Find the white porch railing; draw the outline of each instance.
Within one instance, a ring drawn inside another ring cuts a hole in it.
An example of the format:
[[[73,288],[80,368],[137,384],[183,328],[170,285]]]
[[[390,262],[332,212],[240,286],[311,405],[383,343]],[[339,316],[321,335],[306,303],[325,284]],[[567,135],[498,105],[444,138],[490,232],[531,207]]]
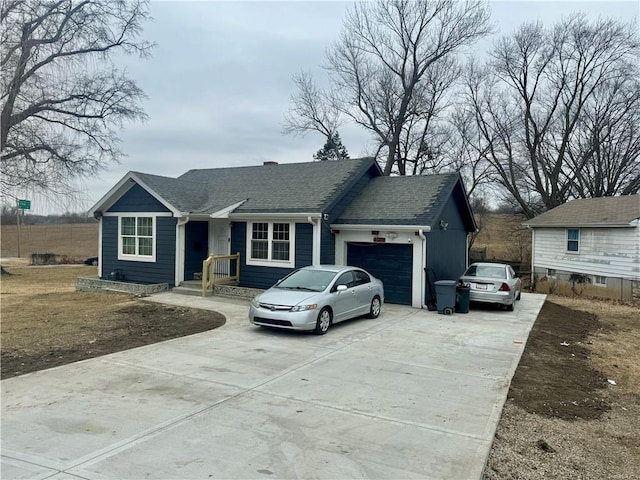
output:
[[[207,289],[213,289],[213,285],[226,283],[239,280],[240,266],[240,253],[232,255],[210,255],[207,259],[203,261],[202,278],[202,295],[205,296]]]

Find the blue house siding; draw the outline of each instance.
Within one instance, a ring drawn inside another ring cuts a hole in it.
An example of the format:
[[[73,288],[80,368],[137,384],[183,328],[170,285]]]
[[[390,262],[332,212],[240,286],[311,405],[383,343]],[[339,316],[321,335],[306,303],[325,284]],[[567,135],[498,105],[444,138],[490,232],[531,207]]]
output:
[[[265,289],[270,287],[280,279],[290,273],[293,269],[287,268],[267,267],[247,265],[246,260],[246,232],[247,226],[246,222],[233,222],[231,229],[231,252],[240,252],[240,278],[239,285],[244,287]],[[307,266],[312,264],[312,225],[307,223],[296,223],[295,228],[296,233],[295,240],[296,247],[295,258],[295,264],[296,268]]]
[[[328,221],[321,221],[321,239],[320,262],[321,264],[330,265],[335,264],[335,235],[331,231]]]
[[[102,249],[100,253],[102,260],[102,273],[105,277],[115,270],[119,270],[124,275],[125,280],[146,283],[167,283],[174,287],[175,275],[176,219],[172,217],[156,217],[156,262],[146,262],[124,261],[118,260],[118,217],[104,216],[102,220]],[[133,213],[137,212],[150,213],[166,213],[171,211],[144,189],[136,184],[123,195],[106,211],[116,213]]]
[[[335,264],[335,235],[331,232],[330,223],[338,218],[348,205],[358,196],[374,175],[371,168],[360,177],[356,179],[351,187],[346,189],[345,193],[330,205],[324,213],[328,215],[328,220],[321,219],[321,241],[320,260],[321,264]]]
[[[432,231],[427,234],[427,267],[431,272],[431,280],[457,280],[464,271],[466,266],[467,230],[455,201],[454,196],[450,196],[445,204],[439,217],[435,223]],[[440,220],[448,224],[446,230],[440,228]],[[428,290],[425,294],[425,299],[429,298]]]
[[[151,195],[143,188],[136,184],[130,189],[112,206],[107,210],[110,212],[171,212],[164,205]]]
[[[117,260],[118,254],[118,217],[102,217],[103,227],[102,250],[101,254],[102,262],[102,273],[105,277],[115,270],[120,270],[127,281],[146,283],[167,283],[174,287],[175,275],[175,251],[176,219],[172,217],[156,217],[156,262],[141,262]]]

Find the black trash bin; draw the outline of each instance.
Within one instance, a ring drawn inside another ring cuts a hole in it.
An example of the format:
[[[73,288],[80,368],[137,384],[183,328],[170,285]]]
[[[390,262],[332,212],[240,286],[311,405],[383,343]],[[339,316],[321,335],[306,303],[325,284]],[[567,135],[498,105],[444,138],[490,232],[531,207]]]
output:
[[[469,313],[470,295],[470,285],[459,282],[456,288],[456,302],[455,311],[458,313]]]
[[[456,291],[457,281],[453,280],[439,280],[434,283],[436,292],[437,311],[441,314],[449,315],[453,313],[456,305]]]

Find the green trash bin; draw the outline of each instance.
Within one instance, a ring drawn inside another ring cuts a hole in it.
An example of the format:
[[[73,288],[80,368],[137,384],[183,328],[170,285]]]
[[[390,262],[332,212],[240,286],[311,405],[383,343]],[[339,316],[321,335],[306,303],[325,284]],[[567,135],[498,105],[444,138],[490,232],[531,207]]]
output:
[[[456,290],[456,302],[455,311],[458,313],[469,313],[470,295],[470,287],[468,284],[458,283]]]
[[[453,280],[441,280],[434,282],[436,294],[437,309],[438,313],[448,315],[452,314],[454,312],[456,301],[456,289],[457,281]]]

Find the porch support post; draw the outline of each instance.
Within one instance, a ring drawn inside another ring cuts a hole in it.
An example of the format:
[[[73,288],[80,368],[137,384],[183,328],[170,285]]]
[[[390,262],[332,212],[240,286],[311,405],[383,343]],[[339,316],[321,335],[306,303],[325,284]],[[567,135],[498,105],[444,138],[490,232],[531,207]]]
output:
[[[321,219],[314,220],[311,216],[308,216],[307,220],[312,226],[312,265],[320,265],[321,236]]]
[[[185,224],[189,222],[189,216],[178,216],[176,224],[176,235],[175,272],[175,277],[174,282],[175,286],[179,286],[184,279],[184,269],[186,237],[186,233]]]

